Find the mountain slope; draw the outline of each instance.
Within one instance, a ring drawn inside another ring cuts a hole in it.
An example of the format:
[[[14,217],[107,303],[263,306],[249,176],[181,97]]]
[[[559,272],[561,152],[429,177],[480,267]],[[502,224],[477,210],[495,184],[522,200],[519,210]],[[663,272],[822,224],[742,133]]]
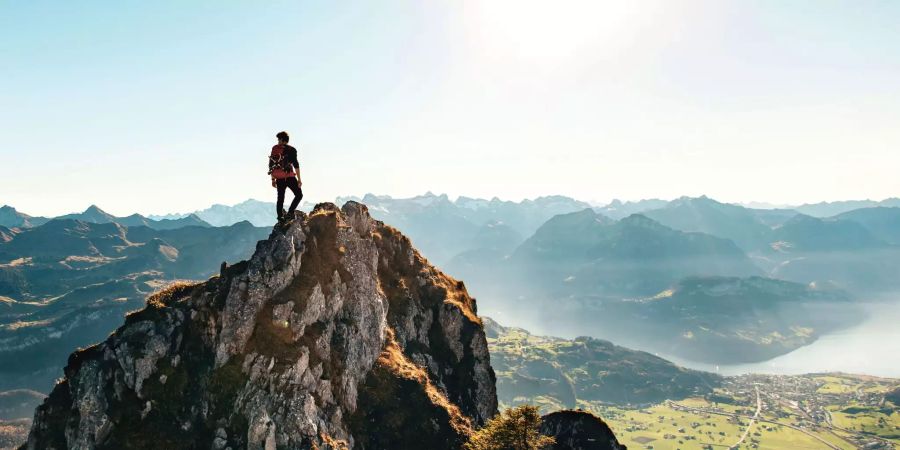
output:
[[[496,371],[498,397],[505,406],[517,405],[525,398],[529,403],[537,401],[545,409],[551,410],[577,407],[577,401],[597,401],[621,405],[636,405],[661,402],[667,399],[675,400],[709,393],[722,381],[717,375],[682,368],[652,354],[617,346],[608,341],[583,336],[572,340],[534,335],[520,328],[504,327],[489,319],[484,319],[493,366]]]
[[[80,213],[72,213],[57,217],[54,219],[63,220],[78,220],[84,222],[103,224],[108,223],[118,223],[120,219],[104,211],[95,205],[91,205],[84,211]],[[125,221],[130,223],[120,223],[121,225],[130,226],[145,225],[141,217],[139,216],[131,216]]]
[[[810,344],[823,335],[857,324],[866,317],[864,311],[845,291],[833,289],[828,285],[808,285],[761,277],[694,276],[681,279],[654,295],[631,298],[603,298],[586,291],[563,296],[545,296],[523,292],[501,309],[493,305],[484,309],[544,335],[571,336],[585,335],[613,341],[620,345],[711,364],[733,364],[764,361]],[[482,300],[495,298],[481,295]]]
[[[647,199],[636,201],[629,201],[623,202],[620,200],[616,199],[606,205],[601,207],[595,208],[596,211],[605,216],[617,220],[627,217],[633,214],[640,214],[646,211],[663,208],[669,203],[669,201],[657,199]]]
[[[115,223],[127,227],[138,227],[142,226],[158,230],[167,230],[190,226],[211,227],[211,225],[194,214],[190,214],[183,217],[173,218],[167,218],[159,220],[150,219],[139,214],[134,214],[124,217],[117,217],[104,211],[95,205],[92,205],[83,212],[64,215],[55,218],[52,220],[75,220],[90,223],[102,224]]]
[[[13,238],[18,232],[17,228],[13,229],[0,225],[0,242],[8,242],[13,239]]]
[[[47,222],[49,219],[42,217],[35,217],[19,212],[15,208],[5,205],[0,208],[0,226],[11,228],[28,228],[41,225]]]
[[[812,342],[826,333],[858,323],[865,316],[846,292],[760,277],[741,278],[733,277],[689,277],[655,296],[634,301],[607,304],[605,313],[617,319],[603,322],[609,331],[615,333],[629,333],[631,341],[659,352],[697,361],[722,364],[762,361],[784,354]]]
[[[772,242],[781,245],[785,245],[793,251],[810,251],[861,250],[885,246],[883,242],[876,238],[862,225],[854,221],[838,219],[821,219],[801,214],[799,214],[773,230]]]
[[[698,274],[707,275],[757,275],[761,273],[740,249],[730,241],[701,233],[686,233],[668,228],[642,215],[632,215],[615,223],[589,209],[578,213],[556,216],[516,249],[510,260],[513,269],[530,288],[554,294],[588,294],[609,297],[651,295],[664,289],[682,277]]]
[[[249,261],[231,267],[206,283],[175,287],[149,298],[147,308],[128,317],[123,325],[104,342],[71,355],[65,377],[38,410],[26,448],[161,448],[276,448],[457,448],[475,426],[483,423],[497,411],[496,393],[483,329],[463,285],[432,268],[396,230],[370,218],[364,206],[348,202],[341,211],[329,204],[319,205],[308,217],[302,215],[288,228],[274,231]]]
[[[182,218],[172,219],[151,220],[149,224],[150,227],[157,230],[168,230],[181,228],[191,226],[203,227],[205,228],[212,227],[212,225],[205,221],[195,214],[190,214]]]
[[[698,198],[683,197],[669,203],[662,208],[645,211],[642,214],[668,227],[685,232],[700,232],[731,240],[747,252],[765,245],[771,231],[770,227],[757,218],[753,211],[738,205],[721,203],[703,196]]]
[[[161,221],[182,219],[193,215],[213,226],[229,226],[238,222],[247,221],[258,227],[265,227],[274,225],[276,221],[275,210],[275,203],[249,199],[240,203],[232,205],[215,204],[205,209],[186,214],[176,214],[154,215],[148,216],[153,220]],[[301,205],[301,209],[306,209],[309,205],[305,202]]]
[[[768,250],[761,255],[760,261],[768,261],[770,276],[803,283],[829,283],[862,295],[876,297],[890,295],[900,289],[900,246],[882,240],[860,222],[841,217],[822,219],[804,215],[798,215],[773,230],[773,242]]]
[[[22,388],[45,391],[60,374],[58,361],[77,347],[88,345],[104,338],[117,326],[125,312],[141,307],[148,294],[178,279],[207,279],[223,261],[240,261],[252,253],[258,240],[266,237],[268,230],[253,227],[246,222],[229,227],[213,228],[190,227],[161,231],[145,227],[127,228],[115,223],[98,224],[69,220],[54,220],[40,227],[24,229],[8,242],[0,242],[0,390]]]
[[[209,276],[217,263],[245,258],[258,240],[266,235],[266,229],[255,228],[246,222],[227,227],[210,228],[186,227],[169,230],[156,230],[145,227],[128,228],[116,223],[97,224],[73,220],[54,220],[42,226],[23,230],[7,242],[0,242],[0,294],[23,300],[27,300],[62,294],[72,289],[95,283],[101,283],[133,273],[154,270],[162,271],[175,278],[201,278]]]
[[[856,200],[814,203],[815,204],[806,204],[793,208],[802,213],[819,218],[830,217],[861,208],[884,207],[900,207],[900,198],[889,198],[881,201],[865,200]]]
[[[521,242],[523,236],[528,236],[550,217],[587,208],[588,204],[564,196],[550,196],[518,202],[505,201],[494,198],[490,200],[461,197],[452,202],[447,195],[437,195],[430,193],[410,198],[397,198],[368,194],[361,200],[369,206],[373,217],[392,224],[402,230],[431,261],[443,266],[457,257],[464,260],[483,255],[494,259],[507,253],[497,249],[513,247]]]
[[[877,207],[873,208],[864,208],[851,211],[835,216],[835,219],[850,221],[860,224],[876,238],[888,243],[895,245],[900,245],[900,207]]]

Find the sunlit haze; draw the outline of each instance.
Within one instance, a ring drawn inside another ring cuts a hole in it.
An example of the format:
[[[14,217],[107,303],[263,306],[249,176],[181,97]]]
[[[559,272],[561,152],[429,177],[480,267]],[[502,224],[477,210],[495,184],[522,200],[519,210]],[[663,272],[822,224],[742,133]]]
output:
[[[266,176],[266,158],[277,131],[287,129],[299,149],[306,199],[314,202],[367,192],[408,197],[426,192],[516,200],[557,193],[588,201],[707,195],[723,201],[763,201],[782,204],[861,198],[880,199],[900,194],[900,2],[649,1],[502,1],[361,2],[0,2],[0,153],[0,200],[30,214],[52,215],[78,211],[94,203],[115,214],[176,212],[275,196]]]

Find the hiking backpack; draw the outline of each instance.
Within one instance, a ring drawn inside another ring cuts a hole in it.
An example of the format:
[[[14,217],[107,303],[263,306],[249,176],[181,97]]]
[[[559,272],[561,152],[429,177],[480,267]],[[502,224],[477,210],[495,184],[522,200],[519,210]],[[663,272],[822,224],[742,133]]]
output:
[[[285,153],[287,149],[287,145],[282,147],[280,152],[276,153],[274,151],[269,155],[268,174],[272,175],[274,171],[279,169],[287,173],[291,172],[294,169],[291,165],[289,160],[285,157]]]

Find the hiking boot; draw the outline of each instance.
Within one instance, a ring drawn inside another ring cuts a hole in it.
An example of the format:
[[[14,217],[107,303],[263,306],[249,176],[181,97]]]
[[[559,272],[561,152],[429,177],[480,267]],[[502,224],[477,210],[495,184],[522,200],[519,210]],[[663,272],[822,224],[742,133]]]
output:
[[[277,226],[283,229],[287,229],[293,221],[294,217],[291,215],[286,214],[279,219],[276,225]]]

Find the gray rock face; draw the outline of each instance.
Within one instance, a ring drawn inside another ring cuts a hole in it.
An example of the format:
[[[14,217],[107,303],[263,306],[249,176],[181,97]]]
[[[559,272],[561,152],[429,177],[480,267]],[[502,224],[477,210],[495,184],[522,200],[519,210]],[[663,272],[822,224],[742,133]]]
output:
[[[497,400],[485,336],[473,302],[462,284],[433,268],[397,230],[371,219],[365,206],[350,201],[340,210],[332,204],[321,204],[308,216],[301,214],[287,227],[274,229],[268,240],[259,242],[252,258],[199,285],[176,286],[150,297],[146,308],[127,317],[124,325],[102,343],[71,355],[65,377],[38,409],[26,449],[97,448],[365,448],[400,448],[406,441],[431,442],[431,448],[457,448],[474,428],[496,414]]]
[[[599,418],[587,412],[579,410],[564,410],[551,413],[542,417],[540,433],[554,437],[556,441],[550,450],[627,450],[626,446],[620,444],[607,424]]]

